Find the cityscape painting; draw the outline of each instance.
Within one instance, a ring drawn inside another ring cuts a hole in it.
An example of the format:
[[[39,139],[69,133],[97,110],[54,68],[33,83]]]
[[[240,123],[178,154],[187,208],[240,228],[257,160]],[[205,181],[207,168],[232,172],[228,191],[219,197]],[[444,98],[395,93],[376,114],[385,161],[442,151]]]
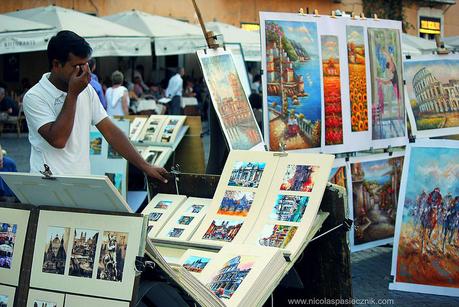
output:
[[[11,269],[13,256],[14,252],[14,247],[16,240],[17,228],[17,224],[0,223],[0,268]]]
[[[184,213],[189,214],[197,214],[201,212],[201,210],[206,206],[202,205],[194,204],[193,205],[189,207],[189,209]]]
[[[274,225],[265,225],[260,235],[260,238],[258,242],[260,245],[281,248],[286,248],[287,246],[293,238],[298,228],[297,226],[281,225],[276,224]]]
[[[317,173],[319,168],[318,166],[302,165],[288,165],[281,185],[280,190],[287,191],[310,192],[312,191],[314,184],[314,178]]]
[[[189,271],[197,273],[200,273],[206,267],[210,260],[210,258],[203,257],[197,256],[189,256],[185,261],[182,266]]]
[[[300,222],[303,216],[308,203],[309,197],[305,196],[286,195],[280,194],[277,198],[272,210],[270,217],[272,220],[294,222]]]
[[[400,39],[400,33],[398,29],[390,29],[368,28],[368,34],[372,89],[372,139],[374,140],[401,137],[405,136],[406,127],[405,124],[405,113],[403,83],[402,70],[402,59]]]
[[[70,232],[70,228],[66,227],[56,227],[52,226],[48,227],[47,234],[44,251],[44,256],[42,268],[42,272],[47,273],[58,274],[62,275],[64,274],[67,255],[68,249],[68,245]]]
[[[333,183],[342,187],[347,188],[346,168],[344,167],[346,166],[339,166],[341,167],[336,167],[332,168],[332,169],[329,176],[329,182]]]
[[[165,210],[169,208],[169,207],[172,203],[172,201],[166,200],[162,200],[160,201],[156,204],[154,208],[159,209],[163,209]]]
[[[192,216],[181,216],[178,221],[178,224],[184,225],[188,225],[193,221],[194,217]]]
[[[102,147],[102,134],[98,131],[91,131],[90,134],[90,147],[89,145],[90,151],[90,155],[101,155]]]
[[[255,196],[255,192],[247,192],[227,190],[222,200],[217,214],[226,215],[239,216],[243,217],[247,216],[248,212],[249,212]]]
[[[97,279],[118,282],[122,282],[128,241],[128,233],[109,231],[104,231],[102,239],[97,275]]]
[[[233,169],[228,183],[229,186],[234,186],[245,187],[258,188],[262,175],[266,165],[266,163],[254,162],[238,162],[233,165]]]
[[[321,127],[322,95],[320,70],[321,62],[319,56],[319,41],[317,33],[317,24],[313,22],[266,20],[264,29],[266,41],[266,58],[261,60],[266,61],[266,67],[268,118],[269,144],[272,151],[279,151],[282,145],[285,150],[316,148],[321,146]]]
[[[203,239],[231,242],[235,237],[239,231],[243,224],[243,221],[241,221],[214,219],[208,229],[202,238]]]
[[[83,229],[78,229],[78,228],[74,230],[74,235],[72,251],[70,259],[70,263],[69,274],[71,276],[79,277],[92,278],[93,270],[94,266],[96,249],[99,235],[98,231]]]
[[[184,231],[184,229],[182,228],[173,228],[173,229],[169,231],[168,236],[173,238],[177,238],[181,236]]]
[[[398,157],[388,157],[376,160],[351,163],[352,192],[355,227],[354,236],[354,245],[372,242],[393,237],[394,235],[397,206],[403,162],[404,156]]]

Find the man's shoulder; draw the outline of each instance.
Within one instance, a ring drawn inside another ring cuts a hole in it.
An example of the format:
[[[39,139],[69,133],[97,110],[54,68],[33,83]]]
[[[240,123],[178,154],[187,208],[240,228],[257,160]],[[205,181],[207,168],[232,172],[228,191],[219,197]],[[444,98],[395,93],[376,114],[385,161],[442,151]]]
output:
[[[41,84],[39,82],[36,84],[28,90],[25,94],[23,99],[24,103],[27,103],[28,100],[32,98],[45,98],[46,95],[48,95],[47,93]]]

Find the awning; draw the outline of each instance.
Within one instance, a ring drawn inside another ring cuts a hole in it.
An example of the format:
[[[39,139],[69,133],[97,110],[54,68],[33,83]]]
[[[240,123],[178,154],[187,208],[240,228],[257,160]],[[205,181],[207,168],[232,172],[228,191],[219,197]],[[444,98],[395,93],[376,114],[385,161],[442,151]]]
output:
[[[415,48],[419,50],[421,54],[429,54],[436,50],[437,49],[436,42],[432,40],[429,40],[419,37],[403,33],[402,34],[401,36],[402,40],[402,48],[403,50],[403,45],[408,45]]]

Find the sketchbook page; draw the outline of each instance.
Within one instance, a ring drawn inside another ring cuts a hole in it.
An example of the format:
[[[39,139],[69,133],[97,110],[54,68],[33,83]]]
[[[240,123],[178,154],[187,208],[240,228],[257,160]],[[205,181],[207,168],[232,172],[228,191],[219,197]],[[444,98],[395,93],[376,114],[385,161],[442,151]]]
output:
[[[129,139],[133,142],[134,142],[138,141],[140,134],[142,131],[144,126],[148,119],[147,117],[135,117],[131,123],[130,128],[129,135]]]
[[[244,241],[249,234],[257,218],[262,207],[277,165],[278,158],[271,152],[258,152],[255,155],[248,151],[231,151],[228,157],[212,202],[207,214],[200,226],[192,237],[191,241],[198,243],[211,244],[219,246],[223,246],[233,242],[239,243]]]
[[[199,276],[203,270],[208,265],[212,262],[215,257],[217,257],[217,252],[211,252],[200,250],[192,249],[188,249],[182,256],[179,261],[179,265],[184,267],[188,271],[195,276]]]
[[[280,248],[293,255],[297,253],[310,230],[316,217],[322,199],[335,156],[323,154],[295,154],[291,153],[286,156],[280,158],[270,186],[268,190],[265,202],[256,224],[245,243],[253,245],[270,246]]]
[[[186,200],[186,196],[181,195],[167,194],[162,194],[160,193],[155,196],[148,204],[142,212],[143,215],[148,215],[148,238],[155,238],[162,228],[182,203]]]
[[[155,142],[157,143],[168,144],[172,144],[174,143],[177,136],[186,119],[186,116],[179,116],[169,115],[160,130],[157,138]]]
[[[168,221],[159,233],[157,237],[159,239],[164,239],[174,241],[185,241],[189,240],[199,225],[206,214],[209,206],[213,200],[211,199],[189,197],[177,210],[174,214]]]
[[[148,143],[155,143],[166,120],[167,120],[167,116],[159,115],[151,115],[148,119],[143,128],[139,136],[137,141],[139,142]]]
[[[10,188],[22,203],[29,204],[37,206],[42,205],[56,206],[61,207],[87,209],[131,213],[132,210],[119,192],[107,177],[103,176],[62,176],[60,175],[52,176],[53,180],[47,179],[43,179],[43,175],[39,174],[25,173],[11,173],[5,172],[0,174]]]
[[[31,271],[30,286],[34,288],[70,293],[112,298],[122,300],[130,300],[132,296],[136,274],[135,267],[136,258],[139,254],[143,227],[143,216],[124,216],[40,210]]]

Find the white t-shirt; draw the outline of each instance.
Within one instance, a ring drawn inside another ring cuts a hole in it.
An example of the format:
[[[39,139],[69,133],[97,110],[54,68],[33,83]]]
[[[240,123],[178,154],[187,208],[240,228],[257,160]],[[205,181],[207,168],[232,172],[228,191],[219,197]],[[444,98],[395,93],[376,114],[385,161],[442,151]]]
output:
[[[123,110],[122,103],[122,98],[124,94],[128,92],[128,91],[125,86],[120,86],[115,88],[111,87],[107,89],[106,93],[107,107],[107,112],[109,116],[123,116],[125,115]],[[128,98],[128,107],[129,105],[129,96]]]
[[[24,112],[26,116],[29,132],[29,140],[31,144],[30,171],[35,174],[44,169],[43,163],[47,163],[54,175],[89,175],[90,171],[89,148],[90,142],[89,138],[91,125],[96,125],[108,115],[103,108],[94,89],[89,85],[78,96],[73,128],[69,138],[64,148],[60,149],[51,146],[38,132],[39,128],[46,124],[56,120],[63,106],[67,93],[58,89],[48,80],[50,73],[47,73],[42,76],[41,80],[26,93],[23,100]]]

